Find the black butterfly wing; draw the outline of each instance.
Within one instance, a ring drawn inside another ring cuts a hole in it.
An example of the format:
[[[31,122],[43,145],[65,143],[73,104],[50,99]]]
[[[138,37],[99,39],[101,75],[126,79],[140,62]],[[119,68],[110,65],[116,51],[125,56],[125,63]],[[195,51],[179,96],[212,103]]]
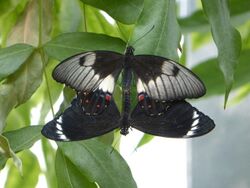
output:
[[[156,106],[161,104],[161,112],[157,113],[153,113],[148,109],[142,108],[142,105],[138,103],[131,115],[131,126],[143,132],[154,135],[159,136],[177,138],[184,138],[195,137],[203,135],[211,131],[215,126],[213,120],[208,117],[185,101],[176,101],[176,102],[156,104]],[[159,107],[156,109],[159,110]]]
[[[79,103],[77,99],[74,99],[70,107],[68,108],[59,116],[45,125],[42,130],[42,134],[46,137],[53,140],[60,141],[74,141],[87,139],[102,135],[115,129],[119,127],[120,114],[113,100],[110,101],[110,105],[101,114],[93,116],[91,115],[87,115],[84,110]]]
[[[196,98],[201,96],[205,94],[206,90],[204,85],[200,79],[192,72],[188,69],[181,65],[171,60],[162,57],[149,55],[138,55],[133,58],[133,62],[132,64],[135,75],[136,76],[137,90],[138,93],[147,93],[152,99],[165,101],[182,100],[186,98]]]
[[[122,64],[124,57],[124,55],[115,52],[107,51],[94,51],[90,52],[86,52],[79,54],[73,56],[63,61],[58,65],[55,68],[52,74],[53,78],[57,81],[65,84],[69,86],[79,92],[84,92],[88,93],[92,91],[101,90],[104,92],[112,93],[114,89],[115,83],[120,72],[122,68]]]

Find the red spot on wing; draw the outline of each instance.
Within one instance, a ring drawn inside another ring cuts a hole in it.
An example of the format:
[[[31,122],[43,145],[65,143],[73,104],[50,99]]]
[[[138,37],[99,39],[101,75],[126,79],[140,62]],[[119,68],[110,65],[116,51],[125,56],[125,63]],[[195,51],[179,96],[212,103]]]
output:
[[[111,95],[107,94],[105,97],[106,100],[109,101],[111,100]]]
[[[140,101],[144,100],[145,96],[144,98],[144,94],[140,94],[138,97],[139,102]]]

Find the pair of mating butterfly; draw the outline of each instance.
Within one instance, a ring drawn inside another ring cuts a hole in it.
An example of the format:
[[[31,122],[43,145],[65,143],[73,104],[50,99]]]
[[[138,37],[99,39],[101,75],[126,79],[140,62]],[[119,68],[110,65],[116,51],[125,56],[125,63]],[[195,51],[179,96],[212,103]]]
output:
[[[44,126],[42,133],[47,138],[59,141],[70,141],[81,140],[99,136],[118,128],[121,128],[121,134],[126,135],[130,126],[146,133],[159,136],[176,138],[200,136],[209,132],[215,127],[214,121],[199,111],[184,100],[186,98],[198,98],[205,94],[205,88],[203,83],[196,75],[186,68],[172,60],[157,56],[149,55],[133,55],[134,49],[131,47],[127,47],[125,54],[122,54],[110,51],[93,51],[81,53],[68,58],[60,63],[54,70],[52,75],[55,80],[68,86],[76,90],[77,95],[68,108],[61,114]],[[113,99],[112,95],[118,76],[122,71],[122,109],[120,113]],[[135,78],[138,96],[138,103],[132,112],[130,109],[130,93],[131,83]]]

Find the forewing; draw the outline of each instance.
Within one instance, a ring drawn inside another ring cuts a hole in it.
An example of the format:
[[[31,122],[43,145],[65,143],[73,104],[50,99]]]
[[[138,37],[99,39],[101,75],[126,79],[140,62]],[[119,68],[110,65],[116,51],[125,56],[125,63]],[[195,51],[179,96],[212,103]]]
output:
[[[87,139],[102,135],[115,129],[119,127],[120,114],[113,100],[111,100],[110,105],[100,114],[95,116],[87,115],[81,105],[78,104],[78,100],[74,99],[70,107],[65,110],[62,114],[53,120],[49,122],[43,127],[42,132],[43,135],[48,138],[57,141],[75,141]]]
[[[69,86],[77,91],[84,92],[89,92],[97,90],[102,90],[102,91],[111,93],[113,92],[116,80],[121,70],[124,56],[118,53],[107,51],[94,51],[92,52],[86,52],[79,54],[73,56],[63,61],[58,65],[54,68],[52,75],[55,80],[61,83],[63,83]]]
[[[206,90],[204,85],[200,79],[192,72],[188,69],[181,65],[171,60],[161,57],[157,56],[145,55],[138,55],[133,58],[132,66],[136,77],[137,87],[137,93],[147,93],[152,99],[165,101],[182,100],[186,98],[196,98],[201,96],[205,94]]]
[[[131,115],[131,126],[143,132],[154,135],[159,136],[177,138],[187,138],[200,136],[205,134],[211,131],[215,126],[213,120],[208,117],[185,101],[176,101],[178,102],[173,102],[169,104],[165,103],[165,110],[161,111],[161,113],[157,114],[148,113],[143,107],[138,103]]]

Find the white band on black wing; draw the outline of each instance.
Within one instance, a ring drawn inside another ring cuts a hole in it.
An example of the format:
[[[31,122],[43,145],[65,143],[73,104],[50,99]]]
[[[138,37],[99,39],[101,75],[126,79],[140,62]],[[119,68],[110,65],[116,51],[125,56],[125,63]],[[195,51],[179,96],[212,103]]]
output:
[[[54,79],[61,83],[64,83],[74,89],[78,91],[90,92],[99,89],[103,91],[111,93],[113,92],[116,80],[122,68],[123,55],[118,53],[106,51],[96,51],[92,52],[87,52],[76,55],[69,58],[61,62],[54,70],[52,75]]]
[[[157,56],[145,55],[139,55],[134,57],[133,61],[133,69],[135,73],[137,81],[137,93],[145,92],[152,98],[158,100],[170,101],[177,100],[182,100],[186,98],[197,98],[205,94],[205,87],[201,80],[193,73],[189,70],[183,66],[171,60],[166,59],[162,57]]]

